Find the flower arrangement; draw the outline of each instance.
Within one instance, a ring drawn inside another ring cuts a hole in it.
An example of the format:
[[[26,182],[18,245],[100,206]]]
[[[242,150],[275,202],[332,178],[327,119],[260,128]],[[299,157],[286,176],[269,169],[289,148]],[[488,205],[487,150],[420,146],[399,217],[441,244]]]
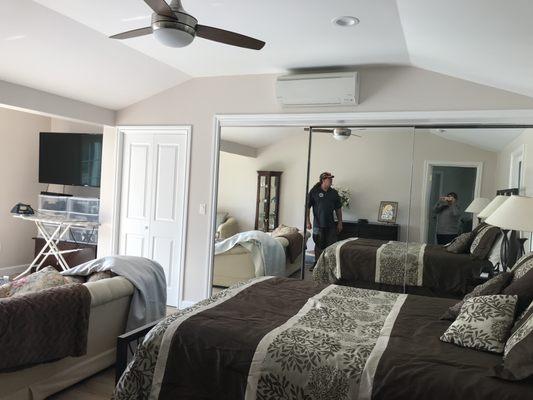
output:
[[[346,189],[341,187],[337,187],[336,189],[340,197],[342,206],[344,208],[350,208],[351,195],[350,191]]]

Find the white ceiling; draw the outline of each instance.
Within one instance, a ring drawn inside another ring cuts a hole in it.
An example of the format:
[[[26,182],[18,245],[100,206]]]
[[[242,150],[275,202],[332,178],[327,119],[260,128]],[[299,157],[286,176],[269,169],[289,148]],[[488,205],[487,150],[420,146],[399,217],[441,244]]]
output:
[[[533,81],[532,77],[533,65],[533,1],[527,0],[398,0],[398,6],[411,62],[414,66],[533,97]]]
[[[439,130],[435,129],[414,131],[418,134],[428,134],[428,132],[446,139],[470,145],[485,150],[497,152],[501,150],[524,132],[524,129],[476,129],[472,128],[468,129],[462,129],[455,128],[451,129]],[[304,128],[288,127],[223,127],[221,131],[221,139],[225,141],[239,144],[256,149],[261,149],[294,136],[304,134]],[[358,135],[400,133],[410,132],[409,128],[370,128],[354,130],[353,133]],[[326,133],[315,133],[321,135]]]
[[[191,46],[183,49],[170,49],[160,44],[151,36],[126,40],[125,44],[193,76],[233,75],[282,72],[292,68],[376,64],[408,64],[408,58],[395,0],[374,1],[369,0],[203,0],[183,0],[183,6],[203,24],[238,32],[264,40],[268,44],[259,52],[222,45],[201,39],[195,40]],[[107,35],[150,25],[150,10],[143,0],[35,0],[40,3]],[[362,23],[354,29],[341,28],[330,22],[340,15],[356,15]]]
[[[501,150],[524,132],[524,129],[484,129],[446,129],[443,131],[432,129],[431,133],[447,139],[456,141],[486,150],[497,152]]]
[[[268,146],[277,142],[282,141],[292,136],[304,134],[304,128],[288,127],[223,127],[221,131],[221,139],[228,142],[236,143],[253,148],[258,149]]]
[[[528,0],[505,2],[501,0],[289,0],[183,0],[184,5],[201,23],[239,32],[264,40],[268,43],[260,53],[198,39],[185,49],[173,49],[162,46],[150,36],[119,42],[106,38],[115,33],[149,25],[151,11],[142,0],[0,0],[0,79],[28,86],[114,109],[119,109],[193,77],[286,72],[291,69],[387,64],[391,65],[411,65],[515,92],[533,96],[533,38],[530,21],[533,11],[533,2]],[[342,15],[354,15],[362,21],[355,28],[339,28],[331,20]]]
[[[171,87],[190,78],[182,72],[118,42],[108,39],[102,34],[30,0],[0,0],[0,79],[112,109],[119,109]]]

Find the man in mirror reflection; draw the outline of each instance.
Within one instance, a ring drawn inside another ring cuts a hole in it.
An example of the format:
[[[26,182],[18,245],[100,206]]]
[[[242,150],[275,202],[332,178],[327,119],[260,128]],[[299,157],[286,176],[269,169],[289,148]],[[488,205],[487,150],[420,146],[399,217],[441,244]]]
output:
[[[434,207],[434,212],[437,218],[436,227],[437,244],[442,245],[448,244],[459,235],[461,214],[462,214],[457,203],[458,196],[455,192],[451,192],[444,196],[440,197],[439,200]]]
[[[337,241],[337,235],[343,230],[342,215],[342,206],[341,199],[338,192],[332,186],[334,176],[329,172],[322,172],[319,177],[319,181],[313,187],[308,194],[306,216],[306,220],[307,229],[313,229],[313,240],[315,244],[315,264],[323,250]],[[311,207],[313,210],[313,222],[311,225],[310,213]]]

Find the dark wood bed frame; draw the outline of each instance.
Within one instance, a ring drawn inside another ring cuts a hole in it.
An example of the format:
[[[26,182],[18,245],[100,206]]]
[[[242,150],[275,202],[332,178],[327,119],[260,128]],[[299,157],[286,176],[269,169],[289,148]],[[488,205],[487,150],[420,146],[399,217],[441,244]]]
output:
[[[126,369],[129,360],[134,354],[136,348],[150,330],[158,324],[162,320],[158,320],[117,337],[117,345],[115,369],[115,383],[118,383],[118,381]],[[133,342],[135,342],[135,348],[131,347]]]

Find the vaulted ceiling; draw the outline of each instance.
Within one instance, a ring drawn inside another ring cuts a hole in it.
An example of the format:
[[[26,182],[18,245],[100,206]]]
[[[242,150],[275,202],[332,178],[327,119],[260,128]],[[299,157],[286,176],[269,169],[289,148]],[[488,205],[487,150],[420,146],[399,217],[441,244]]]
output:
[[[260,53],[198,39],[185,49],[175,49],[164,47],[149,36],[119,42],[106,38],[112,34],[149,25],[151,11],[142,0],[1,0],[0,7],[0,79],[36,88],[113,109],[119,109],[195,77],[286,72],[290,70],[305,68],[374,65],[410,65],[533,97],[533,36],[530,21],[533,14],[533,2],[526,0],[507,2],[500,0],[290,0],[183,0],[185,8],[203,24],[235,31],[262,39],[268,43]],[[342,28],[332,23],[333,18],[349,14],[361,20],[355,27]]]

